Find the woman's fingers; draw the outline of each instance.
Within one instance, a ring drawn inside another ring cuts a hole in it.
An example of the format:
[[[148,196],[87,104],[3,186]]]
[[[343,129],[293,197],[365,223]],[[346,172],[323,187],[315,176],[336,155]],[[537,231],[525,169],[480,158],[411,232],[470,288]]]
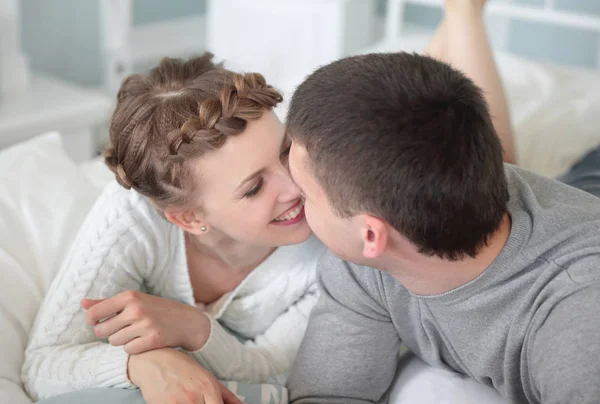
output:
[[[91,299],[82,299],[81,306],[87,310],[86,317],[86,323],[93,326],[97,324],[102,320],[120,313],[128,308],[127,317],[135,318],[143,316],[142,300],[145,295],[138,291],[129,290],[110,298],[97,300]]]
[[[99,323],[103,319],[111,317],[120,312],[125,308],[126,304],[120,294],[116,296],[105,300],[91,306],[87,311],[86,316],[86,323],[93,326]]]
[[[105,300],[106,299],[93,299],[83,298],[80,303],[83,309],[88,310],[95,305]]]
[[[131,355],[135,355],[138,354],[162,347],[156,345],[154,339],[150,336],[145,335],[140,337],[135,338],[126,343],[124,347],[125,352]]]
[[[106,320],[101,322],[94,326],[94,331],[96,336],[101,338],[105,338],[117,333],[129,327],[132,323],[122,314],[118,314]],[[131,332],[131,330],[128,331]]]
[[[112,334],[108,337],[108,341],[111,345],[116,346],[123,346],[140,337],[140,334],[135,325],[130,325],[132,326],[127,326]]]

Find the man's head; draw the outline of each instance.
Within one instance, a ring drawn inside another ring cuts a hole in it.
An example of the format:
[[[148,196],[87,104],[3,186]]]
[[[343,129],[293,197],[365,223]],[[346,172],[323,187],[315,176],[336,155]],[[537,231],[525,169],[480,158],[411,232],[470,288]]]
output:
[[[452,260],[476,255],[498,228],[505,214],[509,196],[503,166],[501,144],[496,134],[481,90],[460,72],[434,59],[414,54],[398,53],[394,54],[373,54],[342,59],[317,70],[302,83],[291,100],[287,122],[289,135],[293,141],[289,162],[291,173],[306,197],[305,210],[307,219],[316,235],[335,253],[341,257],[359,263],[367,263],[381,255],[389,246],[390,240],[398,235],[422,254]]]

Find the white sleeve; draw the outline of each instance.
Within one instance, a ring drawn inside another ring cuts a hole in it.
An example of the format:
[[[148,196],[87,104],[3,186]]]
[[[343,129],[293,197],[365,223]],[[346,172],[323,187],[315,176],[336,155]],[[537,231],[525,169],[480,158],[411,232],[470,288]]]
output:
[[[79,306],[82,298],[108,298],[126,290],[139,290],[144,280],[135,262],[148,264],[148,258],[141,259],[139,255],[146,255],[140,245],[140,235],[132,216],[126,209],[133,208],[126,204],[112,202],[110,196],[104,195],[96,204],[85,221],[75,241],[68,258],[54,280],[39,312],[31,332],[22,373],[23,384],[31,397],[36,400],[83,388],[102,387],[135,388],[127,378],[127,356],[122,347],[114,347],[96,337],[93,328],[85,324],[85,311]]]
[[[267,383],[271,377],[283,374],[288,371],[297,353],[305,331],[310,312],[318,300],[318,292],[315,284],[304,296],[275,319],[269,328],[263,334],[258,336],[253,340],[242,341],[228,331],[217,321],[211,318],[211,332],[207,343],[199,350],[192,353],[197,360],[221,380],[230,380],[248,383]]]

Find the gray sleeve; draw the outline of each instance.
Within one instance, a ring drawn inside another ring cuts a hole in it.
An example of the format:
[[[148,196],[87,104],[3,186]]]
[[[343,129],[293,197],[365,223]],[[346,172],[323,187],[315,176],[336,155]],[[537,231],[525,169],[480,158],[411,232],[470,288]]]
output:
[[[395,375],[399,357],[400,339],[387,310],[382,303],[382,287],[380,274],[369,268],[349,268],[339,260],[327,259],[320,265],[321,296],[310,316],[306,333],[288,380],[290,399],[294,404],[344,404],[387,403],[389,390]]]
[[[537,394],[542,404],[562,404],[566,403],[593,404],[600,403],[600,285],[596,284],[577,291],[558,303],[553,309],[536,334],[532,346],[530,374]]]

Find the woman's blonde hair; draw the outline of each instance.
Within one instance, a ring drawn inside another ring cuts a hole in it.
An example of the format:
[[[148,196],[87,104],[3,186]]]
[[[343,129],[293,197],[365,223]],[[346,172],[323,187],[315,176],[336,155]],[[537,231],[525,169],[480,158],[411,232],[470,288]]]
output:
[[[265,110],[270,110],[282,100],[281,94],[267,83],[262,75],[256,73],[240,74],[232,72],[213,62],[213,54],[207,53],[187,60],[163,58],[158,66],[147,73],[133,75],[124,80],[117,96],[117,103],[110,126],[110,144],[104,153],[106,165],[115,173],[117,181],[127,189],[132,188],[149,198],[162,207],[172,204],[184,204],[194,187],[190,179],[190,162],[207,152],[221,147],[229,136],[234,136],[243,132],[249,120],[259,119]]]

